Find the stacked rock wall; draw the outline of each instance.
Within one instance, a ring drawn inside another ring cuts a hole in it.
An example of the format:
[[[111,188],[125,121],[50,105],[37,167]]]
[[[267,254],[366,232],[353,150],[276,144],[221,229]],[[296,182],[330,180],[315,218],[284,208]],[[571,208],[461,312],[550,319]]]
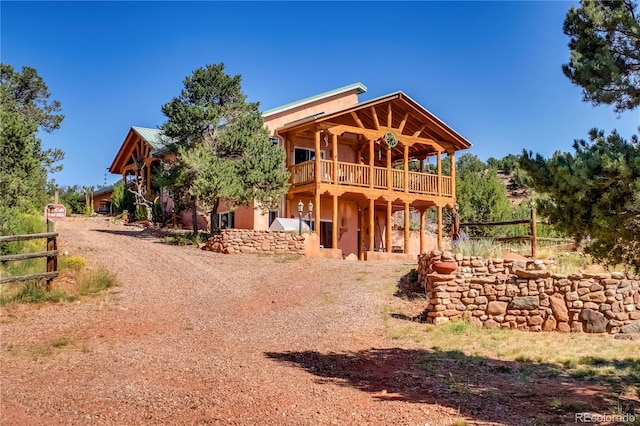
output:
[[[242,229],[224,229],[219,235],[215,235],[208,240],[202,248],[206,250],[229,254],[240,253],[296,254],[301,255],[305,255],[305,236],[299,236],[287,231],[274,231]]]
[[[419,281],[425,286],[428,300],[428,321],[439,325],[454,319],[468,318],[470,322],[489,328],[508,328],[535,331],[565,331],[600,333],[640,333],[640,276],[627,276],[619,272],[590,274],[558,274],[547,270],[547,264],[540,260],[527,260],[485,259],[435,251],[419,256]],[[435,262],[455,262],[456,271],[448,273],[439,273],[434,268],[443,266]]]

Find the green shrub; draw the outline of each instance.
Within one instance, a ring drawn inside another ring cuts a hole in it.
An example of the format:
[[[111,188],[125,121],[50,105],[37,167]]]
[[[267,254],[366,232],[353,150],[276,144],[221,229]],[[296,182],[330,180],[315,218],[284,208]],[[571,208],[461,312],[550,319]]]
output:
[[[40,233],[46,231],[46,225],[42,212],[30,212],[26,213],[14,208],[0,207],[0,235],[16,235]],[[28,241],[26,242],[18,242],[0,243],[0,254],[15,254],[24,252],[25,248],[35,243]],[[38,240],[35,244],[42,244],[42,240]]]
[[[135,206],[134,197],[132,193],[127,190],[125,186],[125,182],[121,180],[116,183],[113,188],[112,199],[113,206],[116,213],[123,213],[127,211],[135,211]]]
[[[157,224],[163,222],[163,219],[162,204],[158,198],[154,203],[153,205],[152,214],[152,221]]]
[[[147,220],[147,211],[145,207],[141,205],[137,205],[135,210],[136,214],[136,220],[140,221],[144,221]]]
[[[68,268],[77,271],[79,271],[85,267],[86,263],[86,259],[82,257],[78,256],[59,256],[58,258],[59,270],[63,270]]]

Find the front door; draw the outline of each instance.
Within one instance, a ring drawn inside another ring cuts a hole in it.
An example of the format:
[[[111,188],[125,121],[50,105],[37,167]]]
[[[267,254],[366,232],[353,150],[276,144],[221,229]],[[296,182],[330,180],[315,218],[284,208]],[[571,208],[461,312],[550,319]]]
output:
[[[320,221],[320,243],[322,247],[327,248],[332,248],[332,221]]]

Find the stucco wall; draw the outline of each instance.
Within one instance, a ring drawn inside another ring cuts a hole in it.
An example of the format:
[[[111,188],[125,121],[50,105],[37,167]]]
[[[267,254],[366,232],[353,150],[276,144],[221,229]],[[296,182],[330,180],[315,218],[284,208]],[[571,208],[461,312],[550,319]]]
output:
[[[277,114],[273,114],[265,117],[265,124],[269,129],[272,135],[275,135],[275,130],[285,124],[323,112],[327,113],[341,109],[358,103],[358,97],[357,90],[355,89],[345,93],[337,94],[333,96],[302,105],[296,108],[290,109]]]
[[[339,239],[337,248],[341,249],[344,256],[351,254],[358,254],[357,246],[358,244],[357,238],[358,232],[358,206],[352,201],[338,198],[338,222],[337,227]],[[307,215],[308,212],[307,207],[310,201],[315,204],[315,198],[299,196],[288,200],[290,209],[290,218],[298,218],[298,204],[301,200],[304,205],[303,215]],[[320,211],[321,221],[332,221],[333,208],[332,203],[332,197],[321,197],[321,204]],[[342,227],[342,235],[339,234]],[[314,206],[314,211],[317,207],[318,206]],[[315,210],[313,216],[315,219]]]
[[[489,328],[508,328],[533,331],[548,331],[608,333],[640,333],[640,276],[628,276],[619,272],[590,274],[557,274],[547,270],[546,262],[533,260],[521,261],[467,257],[434,251],[419,257],[419,280],[425,286],[428,300],[428,322],[439,324],[455,319],[468,318],[470,322]],[[434,263],[443,260],[456,262],[457,268],[452,274],[437,273],[433,268]]]

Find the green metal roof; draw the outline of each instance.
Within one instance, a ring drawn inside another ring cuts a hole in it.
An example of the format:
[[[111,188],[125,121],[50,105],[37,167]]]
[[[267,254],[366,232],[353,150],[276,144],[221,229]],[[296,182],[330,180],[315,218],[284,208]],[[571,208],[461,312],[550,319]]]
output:
[[[135,132],[139,134],[141,138],[151,145],[154,150],[161,150],[165,148],[172,143],[171,139],[163,135],[160,130],[156,129],[140,127],[136,126],[132,126],[132,128]]]
[[[335,89],[300,100],[274,108],[267,110],[262,113],[264,117],[282,112],[291,109],[316,101],[353,90],[357,90],[359,94],[366,92],[367,88],[362,83],[358,82],[339,88]]]

